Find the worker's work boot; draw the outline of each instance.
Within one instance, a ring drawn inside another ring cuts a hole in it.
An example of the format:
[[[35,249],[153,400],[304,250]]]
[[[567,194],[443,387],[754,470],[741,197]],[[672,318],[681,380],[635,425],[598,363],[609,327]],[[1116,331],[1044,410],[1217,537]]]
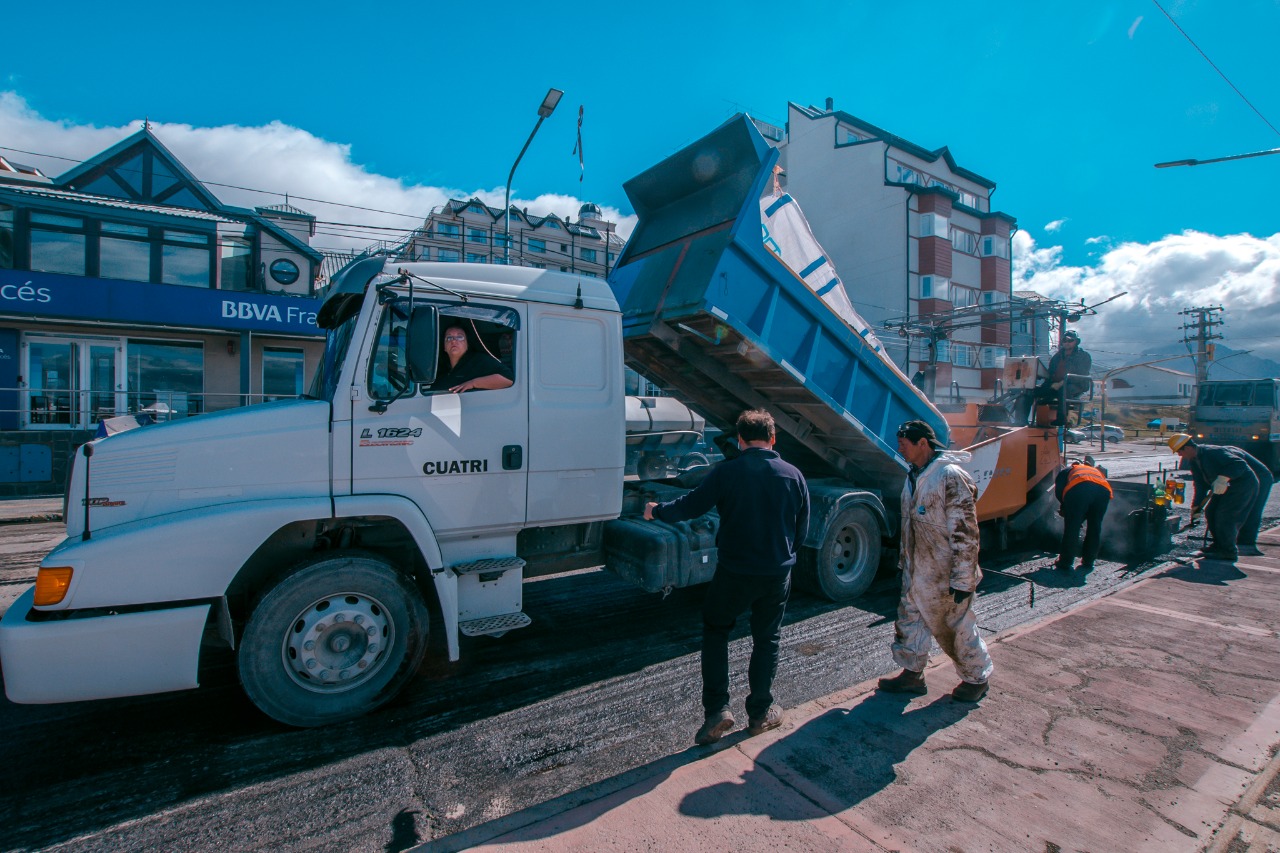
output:
[[[777,705],[771,705],[763,717],[749,717],[748,734],[754,736],[761,734],[766,731],[778,728],[782,724],[784,717],[783,709]]]
[[[695,736],[695,743],[699,745],[708,745],[716,743],[733,728],[735,721],[731,713],[726,709],[707,716],[704,723]]]
[[[904,668],[900,674],[892,678],[883,678],[878,681],[878,689],[885,692],[924,695],[927,691],[923,672],[916,672]]]
[[[1254,544],[1237,544],[1237,550],[1240,556],[1263,556],[1263,552]]]
[[[988,692],[988,682],[977,683],[961,682],[952,692],[953,699],[963,702],[976,703],[980,701]]]
[[[1215,546],[1211,546],[1197,552],[1196,557],[1201,559],[1210,560],[1215,560],[1227,562],[1235,562],[1238,556],[1235,551],[1230,551]]]

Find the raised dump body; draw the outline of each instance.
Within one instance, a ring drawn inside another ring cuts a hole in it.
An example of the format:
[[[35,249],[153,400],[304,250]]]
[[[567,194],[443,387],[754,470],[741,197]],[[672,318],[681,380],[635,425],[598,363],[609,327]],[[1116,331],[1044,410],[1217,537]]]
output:
[[[731,426],[742,408],[765,407],[776,417],[780,453],[812,476],[834,476],[896,496],[907,469],[896,453],[896,428],[907,419],[928,421],[944,443],[949,429],[943,417],[879,351],[874,338],[844,320],[765,244],[761,198],[769,187],[778,152],[770,147],[745,115],[741,115],[627,183],[624,188],[640,220],[609,280],[623,312],[624,352],[628,364],[676,393],[719,426]]]

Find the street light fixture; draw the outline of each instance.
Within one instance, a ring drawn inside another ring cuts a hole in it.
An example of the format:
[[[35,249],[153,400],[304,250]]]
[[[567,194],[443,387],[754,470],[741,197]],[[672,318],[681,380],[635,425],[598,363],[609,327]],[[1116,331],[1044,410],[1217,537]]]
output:
[[[515,171],[525,152],[528,148],[543,121],[553,113],[563,94],[562,90],[551,88],[548,92],[538,109],[538,120],[512,166],[506,184],[504,210],[504,265],[509,264],[510,236],[510,198],[511,186]]]
[[[1280,147],[1267,150],[1207,159],[1186,159],[1155,164],[1155,168],[1164,168],[1182,166],[1192,166],[1276,154],[1280,154]]]

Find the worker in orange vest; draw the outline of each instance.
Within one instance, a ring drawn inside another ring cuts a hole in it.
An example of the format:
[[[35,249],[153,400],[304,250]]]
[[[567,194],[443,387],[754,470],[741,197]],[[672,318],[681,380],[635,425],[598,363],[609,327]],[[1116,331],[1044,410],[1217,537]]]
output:
[[[1086,572],[1092,571],[1101,543],[1101,526],[1113,494],[1104,472],[1097,467],[1079,462],[1074,462],[1058,474],[1055,481],[1055,494],[1060,503],[1059,513],[1063,519],[1063,531],[1056,568],[1065,571],[1072,570],[1079,543],[1080,528],[1085,525],[1085,534],[1081,556],[1081,569]]]

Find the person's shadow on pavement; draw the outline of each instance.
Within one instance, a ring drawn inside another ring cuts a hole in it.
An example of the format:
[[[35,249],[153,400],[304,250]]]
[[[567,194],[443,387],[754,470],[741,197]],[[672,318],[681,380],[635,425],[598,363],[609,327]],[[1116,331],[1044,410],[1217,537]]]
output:
[[[1220,586],[1225,586],[1231,581],[1244,579],[1247,575],[1234,564],[1223,561],[1202,559],[1187,563],[1181,563],[1162,572],[1154,577],[1170,578],[1192,583]]]
[[[917,697],[875,692],[850,709],[834,709],[810,721],[761,751],[755,766],[735,782],[721,782],[685,795],[679,806],[680,814],[709,819],[728,814],[761,814],[776,820],[810,820],[823,814],[814,803],[833,813],[849,808],[879,792],[897,779],[896,766],[934,733],[962,720],[976,705],[958,702],[946,694],[925,705],[909,707],[909,700]],[[805,797],[775,797],[781,783],[800,788]]]

